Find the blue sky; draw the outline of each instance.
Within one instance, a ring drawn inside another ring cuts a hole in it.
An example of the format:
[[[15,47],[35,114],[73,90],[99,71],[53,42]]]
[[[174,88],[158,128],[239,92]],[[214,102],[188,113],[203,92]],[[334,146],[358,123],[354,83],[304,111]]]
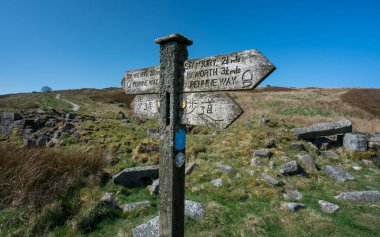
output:
[[[371,87],[380,88],[380,1],[328,0],[308,1],[304,0],[240,1],[199,1],[195,1],[89,0],[0,0],[0,94],[39,91],[42,86],[47,85],[55,89],[100,88],[118,86],[125,71],[159,64],[159,47],[153,39],[173,33],[180,33],[195,41],[189,48],[189,59],[258,48],[278,69],[261,85],[300,87]]]

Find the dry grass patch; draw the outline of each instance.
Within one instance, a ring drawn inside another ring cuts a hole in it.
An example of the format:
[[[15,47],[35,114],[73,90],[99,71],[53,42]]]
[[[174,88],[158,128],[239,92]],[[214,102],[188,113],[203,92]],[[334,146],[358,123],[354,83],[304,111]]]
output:
[[[99,172],[104,165],[103,152],[96,149],[86,153],[82,152],[73,152],[36,148],[19,148],[12,145],[0,145],[0,205],[17,204],[24,204],[31,205],[38,208],[59,198],[64,196],[76,184],[84,177]]]

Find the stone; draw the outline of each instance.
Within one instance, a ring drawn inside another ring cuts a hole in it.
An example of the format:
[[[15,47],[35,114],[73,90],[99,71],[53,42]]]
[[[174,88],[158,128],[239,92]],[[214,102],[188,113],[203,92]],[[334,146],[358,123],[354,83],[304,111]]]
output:
[[[158,237],[159,233],[159,216],[158,216],[143,224],[138,226],[132,230],[133,237]]]
[[[332,213],[336,212],[340,207],[337,205],[323,200],[319,200],[318,202],[323,212],[331,214]]]
[[[282,207],[284,209],[291,212],[296,212],[301,209],[305,208],[305,205],[300,203],[290,202],[283,204]]]
[[[75,119],[75,115],[71,113],[67,113],[65,116],[65,120],[68,121],[74,120]]]
[[[363,168],[360,166],[352,166],[352,168],[356,171],[361,171]]]
[[[124,113],[121,111],[119,111],[118,114],[119,121],[120,120],[126,119],[126,117],[125,113]]]
[[[1,117],[1,121],[9,120],[10,121],[16,121],[22,119],[21,115],[19,113],[11,112],[3,112]]]
[[[253,152],[253,156],[261,157],[266,158],[271,158],[273,154],[273,153],[267,150],[263,149],[258,149],[260,150],[256,150]]]
[[[234,170],[233,169],[231,166],[222,164],[219,164],[219,170],[220,170],[225,173],[230,173]]]
[[[211,181],[211,184],[216,187],[218,188],[222,186],[223,184],[223,180],[219,178],[217,179],[215,179]]]
[[[130,204],[125,204],[123,207],[123,212],[127,212],[131,211],[136,208],[138,207],[145,206],[150,206],[150,202],[148,200],[144,200],[144,201],[129,203]]]
[[[268,148],[273,148],[277,147],[277,144],[275,140],[272,139],[265,142],[265,147]]]
[[[272,177],[267,174],[263,173],[262,176],[265,181],[271,186],[275,186],[279,184],[279,181],[276,179]]]
[[[372,161],[374,164],[379,166],[380,164],[380,154],[377,154],[372,156]]]
[[[155,194],[155,195],[159,194],[159,179],[154,180],[152,183],[153,184],[148,187],[148,188],[150,192],[150,194],[153,194],[151,195]]]
[[[331,147],[330,143],[328,143],[324,142],[326,143],[321,143],[321,145],[320,150],[325,151],[329,150]]]
[[[380,152],[380,134],[378,133],[371,133],[369,138],[368,141],[368,149],[372,150],[370,151]]]
[[[314,161],[313,157],[307,154],[303,155],[299,155],[298,158],[298,159],[302,168],[306,170],[313,171],[317,171],[317,167]]]
[[[280,174],[283,175],[291,175],[300,173],[301,170],[299,166],[295,160],[288,162],[284,164],[280,167]]]
[[[117,202],[116,197],[113,193],[110,193],[106,192],[101,199],[101,202],[105,205],[112,208],[116,208],[118,209],[119,207]]]
[[[346,133],[344,136],[343,140],[343,144],[345,148],[348,152],[362,152],[367,151],[367,148],[368,134],[358,133]]]
[[[334,166],[328,165],[327,164],[324,168],[324,171],[328,174],[333,178],[338,181],[354,180],[355,178],[347,172],[344,170],[340,168]]]
[[[252,167],[257,166],[261,166],[263,165],[263,161],[259,158],[253,158],[252,160],[251,158],[250,166]]]
[[[203,220],[205,210],[204,207],[201,203],[189,200],[185,200],[185,215],[190,217],[198,221],[200,221],[202,218]]]
[[[36,143],[35,139],[30,139],[27,138],[23,139],[23,144],[27,146],[34,146]]]
[[[160,135],[160,133],[155,129],[151,128],[147,128],[147,133],[149,133],[152,137],[154,139],[159,139]]]
[[[188,165],[185,170],[185,175],[190,175],[197,165],[196,163],[192,163]]]
[[[304,139],[311,139],[323,136],[327,136],[340,134],[352,132],[352,124],[350,120],[348,120],[344,119],[339,121],[323,123],[314,124],[308,127],[298,128],[292,129],[293,134],[299,138]]]
[[[348,192],[344,192],[334,197],[338,200],[344,201],[363,202],[380,202],[380,192],[376,190],[377,191],[358,191]]]
[[[297,143],[293,143],[292,142],[291,147],[296,150],[303,151],[305,150],[305,148],[303,144],[299,142],[295,142]]]
[[[265,124],[269,122],[269,119],[264,115],[260,115],[260,120],[261,124]]]
[[[302,193],[301,193],[297,190],[287,190],[286,193],[283,194],[284,199],[287,200],[298,200],[302,199]]]
[[[142,186],[152,183],[152,181],[158,179],[159,174],[159,170],[158,167],[154,166],[141,166],[143,167],[139,167],[127,168],[113,176],[113,182],[117,184],[121,184],[129,187]]]
[[[292,160],[290,158],[286,156],[282,156],[281,159],[281,160],[285,162],[289,162]]]
[[[340,157],[336,152],[332,151],[324,151],[323,154],[327,157],[333,159],[338,159]]]

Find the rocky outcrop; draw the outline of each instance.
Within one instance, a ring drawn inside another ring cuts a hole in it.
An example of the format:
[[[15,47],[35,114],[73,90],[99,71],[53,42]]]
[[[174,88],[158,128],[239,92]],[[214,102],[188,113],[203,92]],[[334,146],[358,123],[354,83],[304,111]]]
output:
[[[121,184],[128,187],[145,186],[151,184],[152,184],[153,180],[154,180],[158,179],[159,173],[158,167],[154,166],[142,166],[144,167],[139,167],[127,168],[118,173],[113,176],[113,182],[117,184]]]
[[[332,122],[314,124],[308,127],[298,128],[296,128],[292,130],[293,134],[299,138],[304,139],[311,139],[324,136],[328,136],[332,135],[348,133],[352,131],[352,124],[350,120],[343,120]]]

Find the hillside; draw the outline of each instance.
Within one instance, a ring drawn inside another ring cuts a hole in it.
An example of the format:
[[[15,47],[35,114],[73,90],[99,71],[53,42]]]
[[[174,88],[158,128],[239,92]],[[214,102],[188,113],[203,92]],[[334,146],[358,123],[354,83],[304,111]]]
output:
[[[186,178],[186,198],[200,203],[204,206],[204,216],[199,220],[186,216],[185,236],[376,236],[379,232],[380,211],[379,202],[347,202],[333,197],[347,191],[380,190],[380,165],[379,151],[349,152],[336,140],[310,142],[295,137],[290,129],[316,123],[348,119],[352,121],[353,130],[370,133],[380,132],[379,100],[380,90],[352,89],[347,88],[331,89],[315,88],[295,89],[271,87],[259,89],[253,92],[234,92],[230,94],[241,106],[245,113],[225,131],[198,126],[189,126],[187,136],[186,164],[196,163],[196,167]],[[37,134],[33,141],[43,136],[59,136],[51,148],[25,147],[20,130],[14,129],[8,136],[0,135],[0,231],[0,236],[132,236],[132,229],[158,215],[158,197],[145,187],[128,187],[111,182],[111,176],[126,168],[158,164],[157,121],[134,118],[129,106],[134,96],[127,96],[120,88],[108,88],[102,90],[86,89],[0,96],[0,112],[18,112],[31,122],[37,115],[44,125],[31,135]],[[326,174],[325,167],[330,165],[342,169],[353,176],[355,180],[338,181]],[[319,199],[340,205],[339,211],[331,214],[323,212],[318,204]],[[284,175],[283,167],[291,161],[296,161],[304,167],[296,174]],[[150,203],[125,212],[116,207],[146,199]],[[283,206],[288,202],[302,203],[306,207],[296,212],[290,212]],[[56,99],[56,94],[81,106],[76,113],[70,112],[71,106],[63,101]],[[299,156],[309,155],[316,165],[304,166]],[[267,157],[258,154],[258,149],[267,151],[272,154]],[[104,197],[105,193],[114,193],[117,203],[111,198]],[[218,187],[214,185],[215,179],[223,183]],[[365,100],[368,95],[372,100]]]

